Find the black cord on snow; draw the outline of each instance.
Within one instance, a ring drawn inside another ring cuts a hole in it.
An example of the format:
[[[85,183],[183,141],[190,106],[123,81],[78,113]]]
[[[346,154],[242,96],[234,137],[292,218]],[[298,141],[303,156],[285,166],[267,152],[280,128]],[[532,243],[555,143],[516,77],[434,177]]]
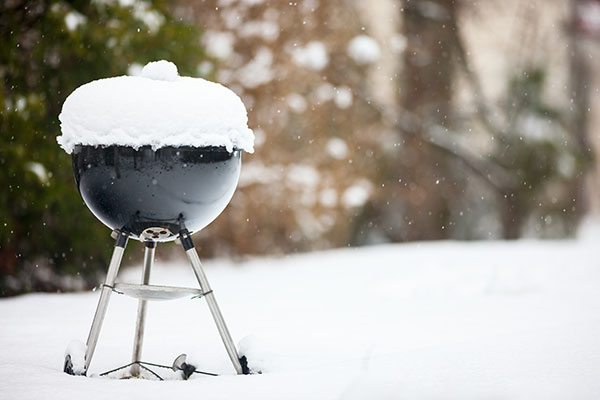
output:
[[[165,380],[159,375],[150,369],[144,366],[142,362],[140,362],[136,361],[128,364],[100,374],[100,376],[106,376],[110,374],[126,368],[135,364],[139,365],[142,368],[148,371],[156,377],[161,381]]]
[[[145,370],[149,372],[161,381],[164,381],[164,378],[163,378],[155,372],[149,368],[144,365],[168,369],[172,369],[172,367],[148,362],[139,361],[135,361],[123,366],[101,373],[100,376],[106,376],[110,374],[126,368],[136,364]],[[196,370],[192,372],[200,374],[211,376],[218,376],[218,374],[211,373],[203,371]]]

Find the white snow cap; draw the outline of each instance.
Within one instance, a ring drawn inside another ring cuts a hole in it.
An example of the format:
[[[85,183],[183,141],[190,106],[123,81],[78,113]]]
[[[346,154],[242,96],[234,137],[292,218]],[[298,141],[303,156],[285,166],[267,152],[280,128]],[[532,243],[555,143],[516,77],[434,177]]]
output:
[[[162,60],[148,63],[143,69],[140,76],[121,76],[93,81],[79,87],[66,99],[59,117],[62,133],[57,139],[61,147],[70,155],[75,145],[107,146],[116,145],[138,148],[149,144],[154,150],[168,146],[191,146],[195,147],[222,146],[229,150],[237,149],[254,152],[254,135],[247,125],[247,112],[240,98],[231,90],[219,84],[199,78],[180,77],[175,64]]]
[[[176,65],[172,63],[165,60],[161,60],[154,62],[150,62],[144,66],[141,72],[141,76],[150,79],[166,81],[176,81],[179,76],[178,71]]]

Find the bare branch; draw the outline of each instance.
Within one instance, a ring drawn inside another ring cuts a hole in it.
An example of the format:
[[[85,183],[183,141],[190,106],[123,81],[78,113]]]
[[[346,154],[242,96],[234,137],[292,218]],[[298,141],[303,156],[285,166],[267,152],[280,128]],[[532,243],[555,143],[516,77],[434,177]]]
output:
[[[504,132],[492,123],[490,109],[479,78],[475,71],[471,68],[466,50],[461,36],[459,27],[454,19],[449,20],[450,27],[449,32],[451,32],[452,37],[461,70],[464,74],[473,93],[474,101],[476,108],[476,114],[479,120],[487,131],[501,140]]]
[[[511,174],[498,165],[485,158],[476,155],[469,151],[464,144],[459,144],[456,139],[461,136],[458,133],[449,131],[444,127],[437,125],[433,125],[427,130],[428,134],[422,138],[426,143],[447,154],[452,156],[477,175],[482,178],[500,193],[504,193],[511,188],[515,186],[515,181]]]
[[[515,180],[511,174],[503,168],[492,161],[477,155],[474,151],[469,149],[467,144],[461,143],[465,140],[460,140],[461,136],[458,132],[454,132],[438,124],[425,123],[422,119],[410,112],[403,110],[398,114],[393,113],[389,111],[378,109],[381,116],[384,121],[398,129],[401,134],[408,135],[419,138],[425,144],[452,157],[460,162],[471,171],[482,179],[500,193],[504,193],[508,191],[516,185]],[[418,132],[426,132],[426,134],[418,134]]]

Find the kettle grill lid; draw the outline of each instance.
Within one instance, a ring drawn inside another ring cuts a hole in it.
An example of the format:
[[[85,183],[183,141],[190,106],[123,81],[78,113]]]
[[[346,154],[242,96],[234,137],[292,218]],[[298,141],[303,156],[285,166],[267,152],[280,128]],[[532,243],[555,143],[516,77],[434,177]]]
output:
[[[164,60],[147,64],[139,76],[122,76],[92,81],[77,88],[65,101],[60,116],[62,136],[57,137],[57,142],[70,155],[75,145],[108,146],[115,145],[134,147],[151,146],[154,150],[166,146],[224,147],[229,151],[237,149],[253,152],[254,135],[247,125],[247,112],[240,98],[231,90],[220,84],[197,78],[179,76],[176,65]]]

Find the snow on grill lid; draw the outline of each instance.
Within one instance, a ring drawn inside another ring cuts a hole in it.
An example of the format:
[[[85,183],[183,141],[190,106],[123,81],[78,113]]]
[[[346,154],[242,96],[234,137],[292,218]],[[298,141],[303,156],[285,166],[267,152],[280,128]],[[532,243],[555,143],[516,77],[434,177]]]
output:
[[[140,76],[122,76],[92,81],[78,88],[65,99],[60,117],[62,135],[57,138],[58,143],[67,153],[71,153],[75,145],[107,146],[118,145],[136,148],[149,145],[154,149],[169,146],[191,146],[195,147],[222,146],[230,150],[237,149],[253,152],[254,135],[247,125],[247,112],[240,98],[231,90],[219,84],[199,78],[179,77],[175,64],[163,60],[146,64]]]

